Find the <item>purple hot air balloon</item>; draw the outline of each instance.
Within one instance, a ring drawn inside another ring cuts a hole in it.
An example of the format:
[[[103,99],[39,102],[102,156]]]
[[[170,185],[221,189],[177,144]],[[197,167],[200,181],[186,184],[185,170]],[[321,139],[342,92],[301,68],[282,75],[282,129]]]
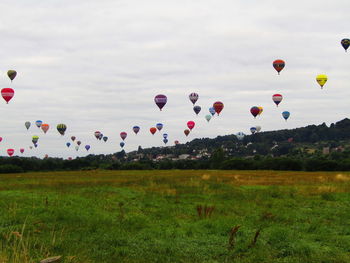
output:
[[[122,132],[121,131],[120,136],[122,138],[123,142],[127,136],[127,133],[126,132]]]
[[[194,106],[193,109],[196,114],[197,116],[198,114],[201,110],[201,107],[199,106]]]
[[[134,126],[133,129],[134,133],[137,134],[139,132],[140,128],[139,126]]]
[[[194,104],[193,105],[195,104],[199,97],[200,96],[196,93],[191,93],[189,96],[190,101]]]
[[[156,96],[155,96],[154,100],[156,104],[159,108],[161,111],[162,109],[165,105],[167,102],[167,97],[164,95],[160,94]]]
[[[90,148],[90,145],[85,145],[85,148],[88,152]]]

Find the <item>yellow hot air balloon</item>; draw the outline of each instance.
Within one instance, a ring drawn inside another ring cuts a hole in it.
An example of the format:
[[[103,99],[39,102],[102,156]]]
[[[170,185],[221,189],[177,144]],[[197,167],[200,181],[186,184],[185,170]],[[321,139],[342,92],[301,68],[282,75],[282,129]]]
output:
[[[262,114],[261,113],[263,112],[263,107],[260,106],[258,107],[259,111],[258,116]]]
[[[316,79],[316,80],[321,87],[321,90],[325,84],[326,83],[328,79],[326,75],[325,74],[321,74],[317,76]]]

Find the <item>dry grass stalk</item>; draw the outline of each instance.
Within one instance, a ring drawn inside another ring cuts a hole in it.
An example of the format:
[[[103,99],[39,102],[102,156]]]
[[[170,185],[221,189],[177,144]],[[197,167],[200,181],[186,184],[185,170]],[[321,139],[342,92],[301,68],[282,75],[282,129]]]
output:
[[[202,205],[197,205],[197,213],[200,218],[202,215],[202,208],[203,210]]]
[[[240,225],[236,225],[238,226],[233,227],[230,232],[229,243],[229,249],[233,249],[235,245],[235,238],[238,231],[241,226]]]
[[[253,247],[255,245],[260,234],[261,229],[258,229],[255,234],[254,238],[251,243],[248,247],[249,248]]]

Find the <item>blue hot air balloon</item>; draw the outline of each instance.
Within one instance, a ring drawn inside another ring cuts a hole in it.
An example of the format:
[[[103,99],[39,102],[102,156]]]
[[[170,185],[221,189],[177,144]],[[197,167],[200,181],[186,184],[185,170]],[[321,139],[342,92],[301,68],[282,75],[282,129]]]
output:
[[[283,113],[282,111],[282,116],[287,122],[288,117],[289,119],[290,113],[289,111],[285,111]]]
[[[257,130],[256,127],[251,127],[250,130],[252,134],[255,134]]]
[[[168,135],[169,134],[164,133],[163,136],[164,139],[167,139]]]
[[[35,123],[38,128],[40,128],[43,122],[41,120],[37,120]]]
[[[136,135],[139,131],[140,129],[140,127],[139,126],[133,126],[133,130]]]
[[[158,123],[157,122],[156,127],[158,130],[159,131],[163,128],[163,124],[162,123]]]
[[[125,144],[124,142],[120,142],[121,149],[122,148],[123,148]]]
[[[66,145],[68,147],[70,147],[71,143],[69,142],[67,142]]]
[[[90,148],[90,145],[85,145],[85,148],[88,152]]]
[[[103,136],[104,143],[105,142],[107,142],[108,138],[107,136]]]
[[[163,140],[164,144],[167,144],[168,140],[169,139],[165,138]]]
[[[209,110],[210,114],[213,116],[214,116],[216,112],[214,107],[210,107]]]
[[[194,106],[193,109],[196,114],[197,116],[198,114],[201,110],[201,107],[199,106]]]

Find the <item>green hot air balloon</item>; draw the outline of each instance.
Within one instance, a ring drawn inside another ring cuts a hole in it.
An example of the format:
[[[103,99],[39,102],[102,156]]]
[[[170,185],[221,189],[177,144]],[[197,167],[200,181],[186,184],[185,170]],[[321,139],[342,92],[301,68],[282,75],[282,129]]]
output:
[[[11,81],[12,82],[16,76],[17,74],[18,73],[14,70],[8,70],[7,74]]]
[[[33,144],[36,144],[38,142],[39,138],[39,136],[34,135],[33,137],[32,135],[32,140]]]
[[[58,132],[62,135],[64,135],[67,128],[68,127],[64,124],[58,124],[57,127]]]
[[[213,116],[209,114],[205,116],[205,118],[207,121],[208,123],[212,117]]]

